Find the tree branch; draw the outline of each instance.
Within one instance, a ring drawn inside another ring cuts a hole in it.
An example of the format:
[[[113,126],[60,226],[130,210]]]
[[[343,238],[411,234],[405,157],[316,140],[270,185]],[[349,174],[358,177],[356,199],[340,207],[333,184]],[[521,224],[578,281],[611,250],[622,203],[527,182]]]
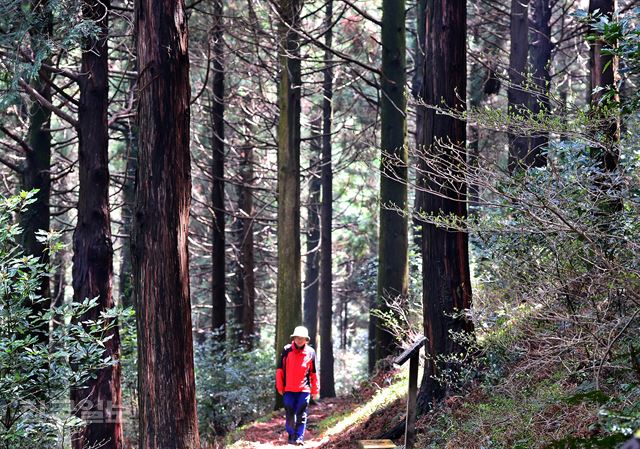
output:
[[[67,122],[71,124],[74,128],[78,128],[78,122],[69,115],[48,101],[32,87],[25,81],[22,78],[19,82],[20,86],[33,98],[43,107],[49,110]]]
[[[357,7],[354,3],[348,0],[343,0],[344,4],[345,3],[363,17],[368,20],[381,27],[382,27],[382,22],[379,20],[373,17],[361,9]]]
[[[19,166],[1,156],[0,157],[0,163],[4,165],[14,171],[21,174],[23,171]]]
[[[9,137],[16,142],[25,153],[30,154],[28,155],[33,154],[33,150],[28,143],[18,136],[14,134],[10,131],[3,125],[0,125],[0,130],[2,131]]]

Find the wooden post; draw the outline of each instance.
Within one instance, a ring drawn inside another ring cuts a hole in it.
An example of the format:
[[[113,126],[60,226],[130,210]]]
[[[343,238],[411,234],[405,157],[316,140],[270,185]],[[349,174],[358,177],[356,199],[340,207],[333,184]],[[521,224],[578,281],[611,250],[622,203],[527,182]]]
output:
[[[393,362],[402,366],[410,358],[409,379],[405,436],[405,444],[404,449],[413,449],[415,441],[416,404],[417,394],[417,384],[419,361],[419,354],[420,348],[424,345],[427,340],[425,336],[421,336],[408,348],[399,356]]]
[[[394,359],[394,363],[398,365],[402,365],[408,360],[410,360],[409,379],[407,408],[407,412],[405,428],[405,444],[403,449],[413,449],[415,441],[416,408],[417,392],[417,384],[419,361],[419,354],[420,348],[424,345],[427,340],[425,336],[421,336],[408,348],[400,355]],[[359,440],[357,446],[361,449],[372,449],[391,448],[395,447],[391,440]]]
[[[405,440],[405,449],[413,449],[415,438],[416,409],[417,389],[417,384],[419,360],[419,349],[410,357],[410,362],[408,394],[406,419]]]

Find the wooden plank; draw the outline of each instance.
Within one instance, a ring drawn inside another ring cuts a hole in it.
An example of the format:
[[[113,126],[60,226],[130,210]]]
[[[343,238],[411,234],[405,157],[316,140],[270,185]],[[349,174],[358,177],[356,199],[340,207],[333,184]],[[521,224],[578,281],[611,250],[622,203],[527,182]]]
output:
[[[358,440],[358,447],[361,449],[395,449],[396,445],[391,440],[387,439],[381,440]]]
[[[394,363],[400,365],[404,364],[413,354],[418,352],[425,343],[427,339],[425,336],[420,336],[415,342],[400,355],[395,359],[394,358]]]

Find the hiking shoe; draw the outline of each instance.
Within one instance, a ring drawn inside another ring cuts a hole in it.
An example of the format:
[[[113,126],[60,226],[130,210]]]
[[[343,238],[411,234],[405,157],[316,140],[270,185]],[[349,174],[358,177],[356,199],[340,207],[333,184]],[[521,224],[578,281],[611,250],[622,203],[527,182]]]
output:
[[[304,446],[304,442],[302,438],[295,440],[295,444],[298,446]]]

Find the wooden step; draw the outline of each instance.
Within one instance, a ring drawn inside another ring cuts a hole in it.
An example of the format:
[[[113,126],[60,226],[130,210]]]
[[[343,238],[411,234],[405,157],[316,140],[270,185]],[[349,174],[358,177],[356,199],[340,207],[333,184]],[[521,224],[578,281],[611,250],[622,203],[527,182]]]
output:
[[[358,440],[358,447],[361,449],[395,449],[396,445],[391,440],[387,439],[380,440]]]

